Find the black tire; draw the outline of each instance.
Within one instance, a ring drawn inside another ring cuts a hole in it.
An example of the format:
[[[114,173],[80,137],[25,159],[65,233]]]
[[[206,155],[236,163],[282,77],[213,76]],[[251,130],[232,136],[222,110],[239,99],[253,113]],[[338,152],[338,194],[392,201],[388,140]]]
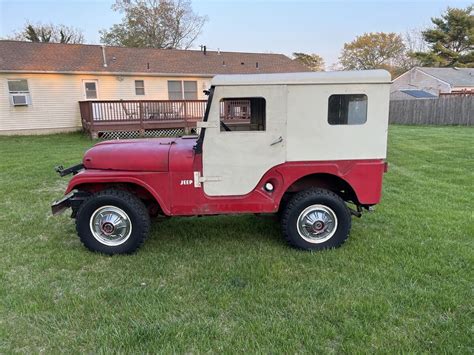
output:
[[[283,235],[288,243],[294,247],[306,250],[320,250],[339,247],[345,242],[349,235],[351,227],[351,215],[349,210],[344,201],[336,194],[328,190],[317,188],[312,188],[295,194],[286,206],[283,212],[281,220],[281,226]],[[324,230],[325,224],[316,226],[323,229],[323,233],[328,230],[326,238],[322,237],[324,234],[314,236],[312,238],[304,235],[298,231],[298,222],[300,215],[304,216],[303,212],[311,208],[318,209],[324,208],[327,212],[328,216],[334,216],[332,225],[336,228],[330,228],[329,222]],[[315,207],[309,206],[320,205]]]
[[[150,218],[147,210],[143,202],[135,196],[127,191],[117,190],[105,190],[92,195],[82,203],[78,210],[76,218],[76,229],[81,241],[89,250],[110,255],[119,254],[130,254],[136,251],[143,243],[149,233],[150,225]],[[127,225],[131,225],[129,233],[123,233],[129,236],[117,245],[109,245],[105,244],[95,237],[91,227],[91,218],[95,212],[105,206],[111,206],[117,208],[126,213],[128,219],[123,219],[131,221]]]
[[[284,194],[280,202],[279,208],[277,212],[277,214],[279,221],[281,221],[283,217],[286,207],[293,196],[293,194]]]

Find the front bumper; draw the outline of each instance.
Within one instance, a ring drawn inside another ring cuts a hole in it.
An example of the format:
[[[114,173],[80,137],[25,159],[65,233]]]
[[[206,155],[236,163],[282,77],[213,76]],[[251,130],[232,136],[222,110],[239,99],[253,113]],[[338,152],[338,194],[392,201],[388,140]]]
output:
[[[54,201],[51,206],[53,216],[58,215],[64,212],[67,208],[71,207],[71,203],[70,199],[74,196],[74,192],[71,192],[63,197],[62,199]]]
[[[83,191],[79,191],[75,190],[67,194],[63,198],[52,203],[51,207],[53,216],[58,215],[64,212],[68,208],[72,207],[72,213],[71,217],[74,218],[79,207],[86,198],[90,196],[90,193]]]

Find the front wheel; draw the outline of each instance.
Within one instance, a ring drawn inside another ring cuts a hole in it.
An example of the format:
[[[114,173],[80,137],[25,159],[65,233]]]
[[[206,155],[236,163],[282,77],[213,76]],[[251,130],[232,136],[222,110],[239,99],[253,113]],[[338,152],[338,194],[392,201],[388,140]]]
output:
[[[319,250],[338,247],[343,244],[348,237],[351,226],[351,217],[350,212],[344,201],[336,194],[328,190],[316,188],[297,193],[289,202],[284,209],[281,220],[282,232],[285,238],[291,245],[301,249],[310,250]]]
[[[103,253],[111,255],[116,254],[128,254],[132,253],[139,248],[147,236],[150,228],[150,220],[148,212],[142,201],[132,194],[126,191],[116,190],[104,190],[93,195],[83,202],[79,208],[76,217],[76,228],[81,241],[89,250]]]

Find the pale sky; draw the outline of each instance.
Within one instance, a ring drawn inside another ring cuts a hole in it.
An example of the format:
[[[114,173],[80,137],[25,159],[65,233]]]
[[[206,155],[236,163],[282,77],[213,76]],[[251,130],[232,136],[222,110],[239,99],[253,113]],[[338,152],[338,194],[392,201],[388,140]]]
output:
[[[431,25],[430,18],[439,15],[448,7],[466,7],[473,1],[451,0],[401,0],[397,1],[389,0],[370,1],[346,0],[321,1],[299,0],[295,1],[285,0],[192,0],[194,11],[209,18],[202,33],[195,43],[195,49],[201,44],[207,45],[208,49],[230,51],[283,53],[290,56],[292,52],[318,53],[323,56],[328,66],[336,62],[344,43],[352,40],[365,32],[392,32],[403,33],[411,29],[421,29]],[[81,29],[85,32],[86,43],[97,44],[101,42],[98,31],[120,21],[121,15],[111,10],[112,0],[0,0],[0,37],[5,37],[21,27],[27,21],[71,25]]]

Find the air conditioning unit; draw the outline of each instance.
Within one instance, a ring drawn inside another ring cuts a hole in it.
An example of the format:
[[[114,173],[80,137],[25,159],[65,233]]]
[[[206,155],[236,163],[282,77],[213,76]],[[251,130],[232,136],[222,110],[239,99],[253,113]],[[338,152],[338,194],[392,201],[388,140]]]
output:
[[[28,106],[29,104],[29,95],[27,94],[11,94],[11,101],[13,106]]]

